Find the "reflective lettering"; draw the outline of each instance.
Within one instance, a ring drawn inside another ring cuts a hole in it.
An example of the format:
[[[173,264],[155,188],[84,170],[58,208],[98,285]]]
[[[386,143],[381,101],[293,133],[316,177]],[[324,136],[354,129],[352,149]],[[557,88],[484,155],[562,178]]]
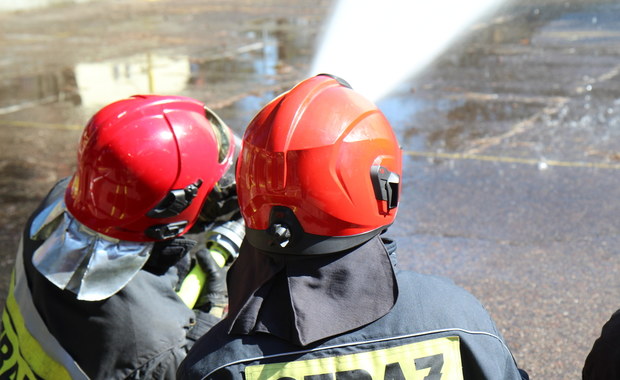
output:
[[[372,380],[372,378],[370,374],[366,371],[359,369],[354,369],[356,370],[352,370],[337,372],[336,375],[336,380]]]
[[[6,333],[3,333],[0,339],[0,367],[2,367],[2,363],[10,358],[13,354],[13,347]]]
[[[441,380],[441,371],[443,367],[444,361],[442,354],[436,354],[436,355],[415,359],[415,365],[416,369],[430,368],[428,375],[424,377],[424,380]]]
[[[47,355],[36,338],[32,336],[26,327],[25,322],[14,294],[15,278],[13,272],[9,292],[6,302],[5,308],[2,314],[2,332],[0,338],[0,379],[23,380],[47,379],[60,380],[70,380],[71,378],[65,368]]]
[[[405,380],[405,377],[399,364],[400,363],[391,363],[387,365],[386,365],[385,369],[384,380]]]
[[[2,323],[3,329],[0,338],[0,380],[34,380],[37,378],[29,366],[24,360],[18,350],[19,344],[17,335],[10,320],[10,315],[6,309],[4,310],[2,317]]]
[[[394,347],[378,349],[373,351],[363,351],[351,354],[287,362],[256,365],[245,367],[245,380],[439,380],[463,380],[460,352],[459,337],[444,337],[425,341],[412,343]]]
[[[18,365],[16,362],[12,367],[5,369],[3,367],[3,371],[0,375],[0,380],[17,380]]]

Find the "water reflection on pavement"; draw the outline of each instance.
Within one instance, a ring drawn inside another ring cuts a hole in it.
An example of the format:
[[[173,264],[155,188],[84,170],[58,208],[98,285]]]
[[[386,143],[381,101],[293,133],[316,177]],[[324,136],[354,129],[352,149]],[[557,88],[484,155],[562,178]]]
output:
[[[399,244],[399,260],[401,267],[450,277],[481,299],[499,325],[520,364],[534,379],[579,378],[584,358],[604,322],[620,305],[618,216],[620,212],[620,89],[620,6],[613,1],[578,1],[530,0],[510,3],[477,26],[417,77],[406,82],[378,104],[395,127],[405,155],[403,198],[396,224],[389,230]],[[0,256],[0,297],[5,297],[20,230],[28,214],[56,180],[73,172],[76,142],[88,117],[104,104],[135,93],[154,92],[193,96],[212,106],[239,135],[259,107],[305,76],[330,1],[306,3],[272,0],[259,7],[248,0],[161,2],[59,2],[52,7],[0,13],[0,78],[0,244],[5,247]]]

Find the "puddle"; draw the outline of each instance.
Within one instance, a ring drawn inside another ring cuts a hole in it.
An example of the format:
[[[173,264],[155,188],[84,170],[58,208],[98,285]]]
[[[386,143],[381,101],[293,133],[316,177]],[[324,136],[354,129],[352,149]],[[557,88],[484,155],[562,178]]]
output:
[[[448,51],[422,77],[419,82],[406,82],[390,96],[379,102],[380,107],[392,123],[405,148],[411,150],[456,152],[466,148],[470,141],[500,134],[521,120],[526,120],[552,102],[554,96],[570,96],[575,90],[574,76],[587,65],[583,54],[563,48],[563,44],[578,38],[581,43],[576,49],[585,48],[591,43],[609,44],[609,38],[619,39],[620,26],[615,24],[613,15],[620,11],[618,5],[595,6],[580,8],[567,3],[539,8],[514,6],[509,15],[479,29],[467,38],[467,44],[459,44]],[[82,62],[73,67],[28,77],[8,79],[0,82],[0,116],[44,104],[69,103],[91,112],[117,99],[140,93],[180,94],[215,103],[218,112],[238,134],[262,106],[283,91],[286,78],[295,77],[308,65],[315,47],[318,27],[305,25],[303,18],[260,19],[241,32],[247,44],[215,50],[194,51],[190,54],[154,52],[95,62]],[[614,91],[613,87],[594,84],[595,91]],[[590,88],[588,80],[586,76],[582,88]],[[493,98],[498,94],[506,94],[510,96]],[[611,65],[616,56],[611,57],[607,63]],[[486,95],[477,98],[468,93]]]
[[[44,104],[67,101],[77,105],[81,104],[80,96],[76,81],[74,69],[70,68],[66,68],[56,72],[39,74],[34,76],[5,79],[0,82],[0,115],[7,114]]]
[[[79,93],[84,107],[93,108],[99,108],[113,101],[133,95],[149,93],[168,94],[178,94],[183,91],[190,77],[190,65],[188,56],[170,56],[146,53],[120,59],[89,63],[80,63],[75,68],[75,75]]]
[[[21,11],[33,9],[42,8],[66,4],[71,4],[84,3],[97,0],[20,0],[18,1],[0,1],[0,12],[5,11]]]
[[[281,18],[273,20],[262,20],[253,24],[249,29],[242,31],[244,40],[253,41],[243,46],[235,46],[194,52],[190,55],[161,52],[139,54],[100,61],[85,62],[54,72],[25,77],[13,78],[0,82],[0,116],[44,104],[67,102],[93,112],[110,102],[136,94],[154,93],[190,96],[208,102],[214,99],[227,100],[229,104],[217,105],[236,119],[247,123],[256,111],[280,92],[279,87],[281,77],[294,70],[292,65],[304,65],[315,41],[315,28],[303,28],[301,19],[290,19]]]
[[[215,54],[203,54],[191,58],[191,74],[185,93],[189,96],[205,99],[213,98],[224,99],[223,104],[216,104],[218,113],[237,133],[241,134],[251,119],[261,107],[288,88],[288,84],[292,79],[298,77],[308,64],[316,38],[316,27],[307,25],[302,18],[297,19],[278,18],[257,21],[253,26],[244,32],[248,38],[257,42],[236,49]]]

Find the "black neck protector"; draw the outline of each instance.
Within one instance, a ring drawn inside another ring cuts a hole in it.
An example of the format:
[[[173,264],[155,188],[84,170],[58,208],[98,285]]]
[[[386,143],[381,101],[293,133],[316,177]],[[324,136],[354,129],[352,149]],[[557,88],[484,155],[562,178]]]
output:
[[[233,318],[230,333],[247,335],[257,333],[267,333],[301,346],[349,331],[373,322],[388,313],[395,303],[398,291],[393,267],[386,247],[378,235],[358,246],[344,251],[321,255],[295,255],[266,253],[255,248],[246,241],[242,244],[240,255],[229,271],[228,284],[230,305],[229,318]]]

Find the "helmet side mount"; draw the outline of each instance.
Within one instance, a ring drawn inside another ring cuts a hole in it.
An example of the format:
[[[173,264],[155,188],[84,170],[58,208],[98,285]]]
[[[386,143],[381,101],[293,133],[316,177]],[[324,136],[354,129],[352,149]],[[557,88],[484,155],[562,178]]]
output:
[[[160,219],[172,217],[181,214],[192,202],[197,195],[199,189],[203,182],[200,178],[198,180],[182,189],[177,189],[169,191],[167,195],[152,209],[146,215],[147,217]],[[149,227],[144,230],[145,235],[152,239],[161,240],[172,238],[182,233],[189,221],[183,220],[171,223],[155,225]]]
[[[282,247],[286,247],[290,242],[291,234],[290,230],[287,225],[278,223],[270,225],[267,231],[268,234],[272,235],[273,239],[270,243],[270,245],[278,245]]]
[[[269,226],[266,231],[266,233],[270,238],[268,243],[270,247],[279,248],[294,247],[297,242],[303,233],[303,230],[298,220],[293,212],[290,208],[282,206],[274,206],[271,211],[270,216]]]
[[[189,206],[197,194],[199,189],[203,182],[200,178],[194,183],[190,184],[183,189],[177,189],[169,191],[162,201],[158,204],[146,214],[148,217],[155,218],[166,218],[178,215]]]
[[[379,165],[372,165],[370,174],[376,199],[379,200],[387,201],[388,210],[398,207],[400,176],[396,173],[392,172],[388,169]]]

